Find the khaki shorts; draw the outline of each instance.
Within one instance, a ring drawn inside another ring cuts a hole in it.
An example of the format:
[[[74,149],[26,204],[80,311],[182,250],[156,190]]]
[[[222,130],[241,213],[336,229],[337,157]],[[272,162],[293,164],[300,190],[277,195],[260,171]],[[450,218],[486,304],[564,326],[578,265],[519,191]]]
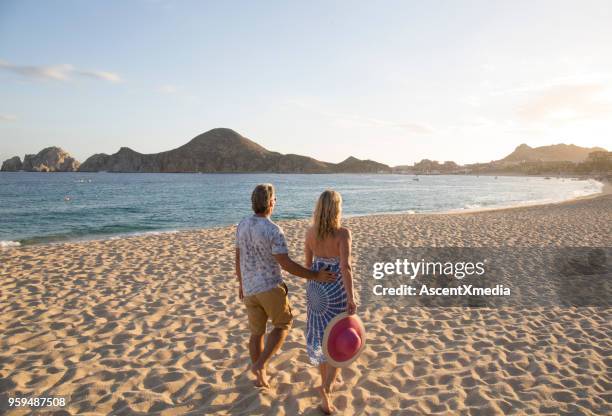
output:
[[[247,312],[251,333],[255,335],[261,335],[265,334],[266,326],[268,319],[270,319],[275,328],[286,329],[290,329],[293,318],[288,298],[288,290],[286,285],[283,283],[271,290],[244,297],[243,301],[247,308]]]

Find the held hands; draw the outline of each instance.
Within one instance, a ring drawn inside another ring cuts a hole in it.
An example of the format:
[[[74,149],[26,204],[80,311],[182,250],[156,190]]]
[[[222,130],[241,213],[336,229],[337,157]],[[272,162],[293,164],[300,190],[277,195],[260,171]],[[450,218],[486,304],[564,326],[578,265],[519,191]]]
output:
[[[349,299],[347,302],[347,313],[350,315],[355,314],[357,307],[357,306],[354,300],[353,299]]]
[[[316,276],[313,280],[323,283],[330,283],[335,281],[337,276],[337,274],[333,272],[326,270],[322,269],[317,272]]]

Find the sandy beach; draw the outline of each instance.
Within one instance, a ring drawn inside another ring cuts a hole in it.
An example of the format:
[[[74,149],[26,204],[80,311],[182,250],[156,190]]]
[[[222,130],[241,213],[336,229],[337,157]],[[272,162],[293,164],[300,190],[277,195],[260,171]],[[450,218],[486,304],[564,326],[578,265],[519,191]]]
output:
[[[8,397],[66,397],[67,407],[53,410],[59,414],[157,414],[320,415],[315,387],[319,372],[308,363],[304,335],[306,313],[304,280],[286,275],[296,321],[280,353],[271,360],[271,390],[256,390],[246,369],[248,364],[246,312],[238,300],[233,265],[234,227],[116,239],[20,247],[0,250],[0,412],[6,412]],[[474,415],[537,414],[612,414],[612,309],[605,307],[558,308],[412,308],[408,311],[380,303],[358,306],[368,332],[368,345],[363,355],[340,375],[344,383],[333,402],[342,414],[465,414]],[[345,224],[352,229],[357,288],[369,277],[358,265],[367,263],[380,247],[400,245],[412,247],[612,247],[612,195],[608,194],[557,204],[458,214],[406,215],[374,215],[346,219]],[[300,260],[306,221],[281,221],[293,257]],[[29,414],[29,409],[12,410],[9,414]]]

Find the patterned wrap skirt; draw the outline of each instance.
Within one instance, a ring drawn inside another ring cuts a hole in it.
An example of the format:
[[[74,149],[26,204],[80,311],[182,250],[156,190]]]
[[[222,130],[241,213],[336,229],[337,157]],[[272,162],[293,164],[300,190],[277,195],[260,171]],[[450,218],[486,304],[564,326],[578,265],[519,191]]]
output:
[[[328,258],[319,257],[315,256],[311,270],[316,271],[323,269],[327,269],[338,274],[335,281],[330,283],[321,283],[310,279],[307,284],[307,324],[306,331],[307,351],[310,362],[314,365],[318,365],[326,361],[322,348],[322,344],[324,332],[327,325],[334,317],[341,313],[346,311],[347,305],[347,295],[344,287],[340,270],[340,263],[338,257]]]

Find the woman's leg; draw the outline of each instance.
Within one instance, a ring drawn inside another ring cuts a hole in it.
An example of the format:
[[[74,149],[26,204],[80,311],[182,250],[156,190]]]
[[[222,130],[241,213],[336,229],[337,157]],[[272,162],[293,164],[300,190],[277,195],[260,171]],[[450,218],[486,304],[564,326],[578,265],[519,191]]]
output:
[[[335,412],[335,409],[332,404],[330,393],[328,388],[326,388],[327,382],[329,376],[329,372],[330,366],[324,362],[319,365],[322,381],[321,386],[317,388],[321,396],[322,402],[321,406],[321,410],[326,414],[331,414]]]
[[[325,363],[321,363],[319,367],[320,368],[323,382],[319,390],[322,399],[322,403],[321,410],[326,414],[332,414],[336,410],[332,403],[331,390],[331,386],[336,378],[339,369]]]
[[[333,385],[337,377],[339,372],[339,368],[331,366],[332,365],[327,364],[326,373],[326,377],[324,387],[327,392],[330,393]]]
[[[324,361],[323,363],[319,364],[319,368],[321,376],[321,386],[323,387],[325,384],[327,376],[327,365]]]

